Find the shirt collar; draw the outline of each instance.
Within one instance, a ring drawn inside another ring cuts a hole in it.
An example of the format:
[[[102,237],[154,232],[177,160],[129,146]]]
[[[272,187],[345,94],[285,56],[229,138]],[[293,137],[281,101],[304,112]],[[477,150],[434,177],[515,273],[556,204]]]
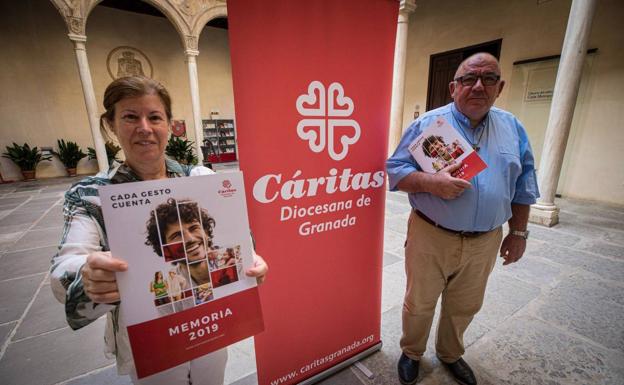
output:
[[[455,102],[451,102],[451,112],[456,121],[460,124],[462,129],[466,128],[467,129],[472,129],[471,122],[470,124],[470,119],[457,109]],[[488,112],[479,124],[474,129],[478,129],[485,125],[488,119],[489,111]]]
[[[118,164],[113,162],[109,172],[111,182],[114,184],[140,181],[142,180],[126,163]],[[189,166],[184,166],[173,160],[165,158],[165,164],[168,178],[182,177],[188,175],[188,170]]]

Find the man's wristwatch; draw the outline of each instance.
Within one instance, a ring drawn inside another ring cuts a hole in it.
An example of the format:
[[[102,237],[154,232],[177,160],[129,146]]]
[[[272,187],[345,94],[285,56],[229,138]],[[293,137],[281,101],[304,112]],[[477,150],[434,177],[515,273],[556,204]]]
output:
[[[523,238],[526,240],[527,240],[529,236],[529,232],[528,230],[524,231],[516,230],[510,230],[509,234],[512,235],[518,236]]]

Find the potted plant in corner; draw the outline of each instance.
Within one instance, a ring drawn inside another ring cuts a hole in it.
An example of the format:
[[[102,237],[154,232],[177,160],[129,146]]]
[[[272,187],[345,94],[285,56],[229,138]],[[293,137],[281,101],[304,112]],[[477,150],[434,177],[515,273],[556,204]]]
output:
[[[113,161],[119,162],[119,158],[118,160],[117,155],[122,148],[115,144],[111,141],[106,141],[105,148],[109,165],[112,165]],[[91,147],[88,147],[88,157],[91,161],[91,159],[97,159],[95,149]]]
[[[188,140],[177,137],[171,136],[168,142],[167,146],[165,150],[166,155],[183,164],[189,164],[196,165],[198,162],[198,158],[194,155],[193,150],[193,146],[194,142]]]
[[[53,152],[53,154],[57,156],[63,164],[68,172],[68,176],[75,176],[77,164],[79,160],[86,156],[77,143],[70,141],[65,142],[62,138],[57,141],[58,148],[58,152]]]
[[[26,142],[21,146],[13,142],[12,147],[6,146],[7,152],[3,153],[3,157],[10,159],[19,167],[25,180],[30,180],[35,179],[35,171],[37,164],[44,160],[48,161],[52,159],[51,155],[45,155],[36,147],[31,148]]]

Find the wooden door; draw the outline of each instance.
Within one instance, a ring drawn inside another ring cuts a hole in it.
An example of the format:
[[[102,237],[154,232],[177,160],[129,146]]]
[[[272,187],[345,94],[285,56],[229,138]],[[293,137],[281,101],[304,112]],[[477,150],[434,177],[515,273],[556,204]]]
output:
[[[449,90],[449,84],[453,79],[455,73],[459,65],[463,59],[463,55],[460,51],[455,53],[443,54],[436,57],[432,57],[431,61],[428,92],[427,103],[427,111],[450,103],[452,100]]]

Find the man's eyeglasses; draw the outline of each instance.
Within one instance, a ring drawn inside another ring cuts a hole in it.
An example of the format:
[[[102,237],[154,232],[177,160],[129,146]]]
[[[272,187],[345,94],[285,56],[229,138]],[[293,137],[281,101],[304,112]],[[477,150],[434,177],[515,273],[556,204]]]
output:
[[[458,81],[464,86],[474,86],[477,82],[478,79],[481,79],[482,84],[485,86],[492,86],[497,84],[500,79],[500,75],[492,74],[474,75],[476,74],[465,74],[467,75],[459,76],[453,80]]]

